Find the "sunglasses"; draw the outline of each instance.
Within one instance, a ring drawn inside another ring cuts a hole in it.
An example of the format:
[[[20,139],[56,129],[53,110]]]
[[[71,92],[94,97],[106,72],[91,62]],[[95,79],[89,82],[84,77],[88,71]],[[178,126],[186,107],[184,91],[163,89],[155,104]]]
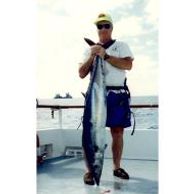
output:
[[[97,24],[97,27],[100,31],[102,28],[109,29],[111,28],[111,24]]]

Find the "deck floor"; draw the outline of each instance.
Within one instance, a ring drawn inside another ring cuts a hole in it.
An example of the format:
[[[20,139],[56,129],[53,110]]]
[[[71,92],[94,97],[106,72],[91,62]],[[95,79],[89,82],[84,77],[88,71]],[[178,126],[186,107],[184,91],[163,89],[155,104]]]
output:
[[[91,186],[83,184],[83,175],[85,172],[85,167],[84,162],[82,158],[73,158],[69,159],[55,159],[47,161],[40,165],[37,169],[37,194],[130,194],[158,194],[158,161],[138,160],[122,160],[122,166],[130,175],[130,180],[123,180],[113,177],[112,172],[112,159],[105,159],[104,164],[101,180],[100,186]]]

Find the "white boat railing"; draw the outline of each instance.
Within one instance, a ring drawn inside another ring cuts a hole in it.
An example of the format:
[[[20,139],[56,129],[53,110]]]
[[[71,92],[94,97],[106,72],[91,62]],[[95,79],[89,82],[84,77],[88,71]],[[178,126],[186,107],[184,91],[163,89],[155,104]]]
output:
[[[58,109],[62,109],[77,108],[75,109],[80,108],[84,108],[84,105],[56,105],[52,104],[54,105],[44,104],[38,104],[37,102],[36,108],[45,108]],[[157,104],[133,104],[129,106],[132,108],[157,108],[160,106]]]
[[[36,106],[36,108],[47,108],[51,109],[51,113],[52,117],[54,115],[54,111],[59,111],[59,117],[58,117],[59,119],[58,124],[59,122],[59,126],[62,130],[63,126],[62,111],[64,109],[83,109],[84,107],[84,105],[64,105],[48,104],[41,104],[37,103]],[[157,108],[159,107],[158,104],[133,104],[129,106],[132,108],[139,109],[139,108],[143,109],[141,108]]]

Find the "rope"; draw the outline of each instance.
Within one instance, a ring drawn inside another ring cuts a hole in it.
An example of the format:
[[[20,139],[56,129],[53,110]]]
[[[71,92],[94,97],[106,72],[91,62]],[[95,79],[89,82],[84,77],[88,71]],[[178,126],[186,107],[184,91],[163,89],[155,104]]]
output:
[[[83,115],[81,118],[81,121],[77,128],[77,131],[79,129],[83,121]]]
[[[136,123],[135,115],[134,112],[131,111],[131,115],[133,116],[133,122],[134,120],[133,125],[133,129],[131,133],[131,135],[133,135],[135,131]]]

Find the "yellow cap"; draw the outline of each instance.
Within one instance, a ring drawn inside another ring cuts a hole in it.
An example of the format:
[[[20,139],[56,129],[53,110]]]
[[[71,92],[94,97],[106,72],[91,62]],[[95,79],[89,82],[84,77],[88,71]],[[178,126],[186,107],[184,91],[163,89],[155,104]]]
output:
[[[112,25],[112,19],[110,15],[103,13],[101,13],[101,15],[100,13],[94,23],[96,24],[102,21],[107,21],[111,23]]]

